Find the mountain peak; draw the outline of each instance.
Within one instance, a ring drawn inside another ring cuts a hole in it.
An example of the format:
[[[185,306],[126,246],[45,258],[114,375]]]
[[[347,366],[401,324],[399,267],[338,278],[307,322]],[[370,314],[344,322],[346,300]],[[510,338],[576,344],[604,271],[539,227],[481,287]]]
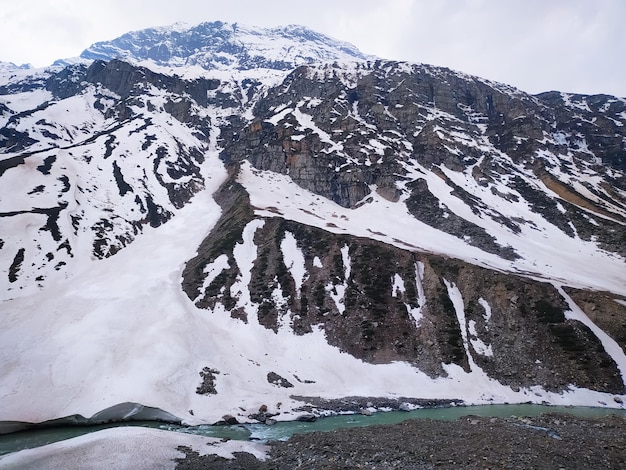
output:
[[[247,70],[258,68],[264,68],[278,70],[287,70],[300,65],[332,60],[365,60],[369,57],[347,42],[337,40],[299,25],[291,25],[273,28],[262,28],[218,21],[201,23],[194,26],[178,23],[169,26],[149,28],[127,33],[115,39],[96,43],[82,52],[81,58],[93,60],[110,60],[116,58],[133,62],[148,61],[160,66],[174,67],[196,65],[206,69],[224,69]]]
[[[26,70],[33,68],[30,64],[24,64],[18,65],[12,62],[6,62],[0,61],[0,71]]]

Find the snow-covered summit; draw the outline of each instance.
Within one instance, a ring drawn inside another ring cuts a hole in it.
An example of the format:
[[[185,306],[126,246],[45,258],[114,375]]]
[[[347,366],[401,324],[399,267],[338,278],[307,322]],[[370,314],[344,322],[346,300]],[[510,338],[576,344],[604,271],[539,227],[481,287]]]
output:
[[[24,64],[18,65],[12,62],[6,62],[0,61],[0,72],[4,72],[18,70],[23,70],[30,69],[33,67],[29,64]]]
[[[224,69],[247,70],[258,68],[285,70],[301,65],[321,61],[344,60],[364,60],[368,57],[351,44],[334,39],[304,27],[295,25],[267,29],[217,21],[203,23],[190,27],[180,23],[165,27],[155,27],[127,33],[111,41],[98,42],[82,52],[81,58],[95,60],[110,60],[115,58],[135,62],[149,61],[160,66],[175,67],[196,65],[206,69]]]

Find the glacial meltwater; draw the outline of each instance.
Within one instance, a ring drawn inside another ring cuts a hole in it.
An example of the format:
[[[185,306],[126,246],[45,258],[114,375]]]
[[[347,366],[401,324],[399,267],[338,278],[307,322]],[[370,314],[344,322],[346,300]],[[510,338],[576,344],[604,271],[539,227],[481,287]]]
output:
[[[533,416],[550,412],[570,414],[579,417],[600,417],[610,415],[626,416],[626,410],[606,408],[550,406],[522,404],[520,405],[489,405],[418,409],[409,412],[401,411],[377,412],[370,416],[358,414],[345,414],[320,418],[313,422],[285,421],[271,425],[259,424],[243,424],[218,426],[210,425],[188,426],[146,421],[116,423],[88,426],[69,426],[22,431],[0,436],[0,455],[40,446],[108,428],[126,426],[142,426],[211,437],[241,440],[255,440],[262,441],[285,440],[295,434],[319,431],[325,431],[382,424],[394,424],[410,419],[424,419],[451,420],[470,415],[505,418],[513,416]]]

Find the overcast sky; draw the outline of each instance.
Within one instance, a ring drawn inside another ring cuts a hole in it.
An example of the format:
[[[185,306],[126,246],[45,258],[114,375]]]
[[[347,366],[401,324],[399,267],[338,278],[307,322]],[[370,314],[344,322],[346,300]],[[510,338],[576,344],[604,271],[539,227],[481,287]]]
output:
[[[364,52],[386,58],[439,65],[510,84],[532,93],[555,90],[583,93],[608,93],[626,98],[626,0],[312,0],[303,2],[295,0],[22,0],[0,0],[0,61],[47,66],[56,59],[74,57],[93,42],[115,38],[128,31],[180,22],[197,23],[216,20],[268,27],[290,24],[301,24],[338,39],[351,42]]]

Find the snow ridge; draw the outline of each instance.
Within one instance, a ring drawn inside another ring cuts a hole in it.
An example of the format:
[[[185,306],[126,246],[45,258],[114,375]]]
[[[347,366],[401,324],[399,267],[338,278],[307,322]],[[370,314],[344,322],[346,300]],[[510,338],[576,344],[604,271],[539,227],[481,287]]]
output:
[[[304,27],[295,25],[267,29],[217,21],[203,23],[189,27],[183,24],[179,24],[168,27],[152,28],[127,33],[111,41],[105,41],[94,44],[81,53],[81,58],[92,60],[110,60],[116,58],[128,61],[149,61],[161,67],[181,67],[198,66],[204,69],[231,70],[248,70],[259,68],[286,70],[308,63],[343,59],[356,60],[364,60],[368,57],[350,44],[333,39]]]

